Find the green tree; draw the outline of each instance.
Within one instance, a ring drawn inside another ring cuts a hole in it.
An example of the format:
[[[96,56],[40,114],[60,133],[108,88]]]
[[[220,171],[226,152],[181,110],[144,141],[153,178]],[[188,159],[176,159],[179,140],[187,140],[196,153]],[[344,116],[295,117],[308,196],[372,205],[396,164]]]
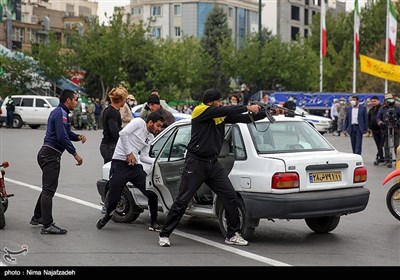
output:
[[[223,44],[225,38],[231,38],[231,31],[228,26],[227,21],[227,16],[223,9],[217,6],[215,6],[208,16],[205,25],[204,35],[201,39],[201,44],[204,49],[213,59],[213,64],[211,68],[210,66],[209,72],[208,83],[204,85],[207,88],[213,87],[219,89],[223,93],[229,91],[229,83],[230,77],[225,74],[222,70],[221,63],[221,58],[219,52],[219,45]]]

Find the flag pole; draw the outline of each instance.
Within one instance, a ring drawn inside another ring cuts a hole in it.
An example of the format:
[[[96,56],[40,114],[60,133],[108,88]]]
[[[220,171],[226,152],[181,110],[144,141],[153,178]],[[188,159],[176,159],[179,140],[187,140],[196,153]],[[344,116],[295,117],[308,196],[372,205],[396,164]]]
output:
[[[391,0],[387,0],[387,8],[386,25],[386,49],[385,62],[388,63],[389,42],[389,7],[389,1]],[[384,92],[385,94],[388,93],[388,81],[389,80],[385,79],[385,85]]]
[[[356,30],[353,31],[353,70],[353,93],[356,93],[356,79],[357,65],[356,67],[357,59],[357,48],[356,43],[357,37],[356,39],[357,33],[356,35]],[[359,12],[355,10],[358,9],[358,5],[356,3],[354,11],[354,26],[353,28],[355,29],[356,25],[357,16],[357,12]]]
[[[320,92],[324,91],[323,90],[323,19],[324,21],[323,14],[323,10],[324,0],[321,0],[321,7],[320,26]]]

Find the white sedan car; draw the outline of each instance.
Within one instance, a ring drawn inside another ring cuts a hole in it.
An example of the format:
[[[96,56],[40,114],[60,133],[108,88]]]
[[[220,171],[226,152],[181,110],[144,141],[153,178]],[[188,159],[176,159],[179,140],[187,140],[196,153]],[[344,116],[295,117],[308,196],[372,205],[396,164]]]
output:
[[[298,106],[297,106],[295,111],[299,114],[303,114],[304,116],[304,120],[308,121],[310,123],[322,134],[323,134],[329,131],[332,127],[332,123],[333,123],[332,119],[321,116],[315,115],[309,113],[305,110]]]
[[[242,233],[245,238],[251,238],[261,219],[304,219],[310,229],[318,233],[326,233],[336,229],[341,216],[363,211],[367,206],[370,192],[365,186],[367,178],[367,172],[361,156],[356,154],[339,152],[311,125],[299,118],[290,118],[279,115],[272,123],[267,119],[248,124],[240,123],[226,126],[225,142],[218,158],[230,178],[238,197]],[[159,211],[168,212],[178,193],[186,154],[186,148],[191,136],[191,120],[180,120],[169,126],[154,139],[149,155],[155,159],[153,166],[144,166],[148,173],[146,187],[157,193],[159,200]],[[204,183],[197,193],[186,211],[187,215],[218,219],[222,234],[226,233],[225,209],[219,198]],[[132,185],[128,183],[122,194],[121,200],[113,217],[115,222],[133,222],[147,206],[147,199]],[[110,162],[103,166],[103,178],[97,181],[98,193],[104,197],[104,190],[109,177]]]

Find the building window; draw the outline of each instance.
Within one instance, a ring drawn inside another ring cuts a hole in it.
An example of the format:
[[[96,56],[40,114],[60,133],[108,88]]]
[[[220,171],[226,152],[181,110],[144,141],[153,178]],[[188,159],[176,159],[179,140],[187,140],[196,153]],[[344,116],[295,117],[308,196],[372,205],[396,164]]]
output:
[[[32,29],[28,29],[28,36],[29,40],[31,43],[35,43],[36,41],[36,30]]]
[[[174,27],[175,31],[175,37],[181,37],[181,28],[179,27]]]
[[[64,24],[64,28],[67,29],[72,29],[72,24],[69,22],[65,22]]]
[[[74,5],[70,4],[66,4],[66,11],[67,15],[71,17],[75,16],[74,11]]]
[[[24,29],[15,27],[15,28],[12,29],[12,39],[13,41],[22,42],[24,41]]]
[[[254,12],[250,12],[251,14],[251,22],[253,23],[257,23],[258,21],[258,13]]]
[[[304,37],[307,38],[309,34],[309,30],[308,29],[304,29]]]
[[[176,16],[180,16],[181,14],[181,5],[174,5],[174,15]]]
[[[141,15],[142,13],[142,9],[139,7],[135,7],[137,8],[133,8],[131,11],[133,16],[134,15]]]
[[[151,9],[151,15],[154,16],[161,16],[162,14],[161,6],[152,6]]]
[[[305,0],[305,5],[308,6],[309,6],[309,0]]]
[[[299,27],[296,27],[292,26],[291,29],[291,38],[292,40],[296,40],[297,39],[297,35],[298,35],[300,31]]]
[[[233,8],[231,7],[229,7],[228,12],[228,17],[233,17]]]
[[[79,6],[79,16],[82,17],[91,17],[91,9],[87,7],[81,6]]]
[[[161,37],[161,27],[153,27],[152,30],[152,37],[156,37],[157,38]]]
[[[291,9],[291,19],[294,20],[295,20],[299,21],[300,19],[300,8],[296,6],[293,6],[292,4]]]
[[[305,25],[309,25],[309,11],[310,10],[306,9],[304,11],[304,23]]]

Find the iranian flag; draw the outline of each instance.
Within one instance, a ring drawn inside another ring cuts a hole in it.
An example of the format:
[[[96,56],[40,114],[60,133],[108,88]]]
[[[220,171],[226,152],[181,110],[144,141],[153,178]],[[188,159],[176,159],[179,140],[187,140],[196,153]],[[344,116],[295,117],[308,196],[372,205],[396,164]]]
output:
[[[327,51],[327,42],[326,23],[326,14],[327,0],[323,0],[322,2],[321,0],[321,48],[322,56],[325,57],[326,57]]]
[[[355,0],[354,13],[354,38],[355,50],[355,55],[358,56],[359,54],[359,36],[360,22],[360,18],[359,9],[358,0]]]
[[[388,62],[392,64],[396,64],[395,59],[395,51],[397,32],[397,16],[392,0],[389,0],[389,4],[388,23]]]

